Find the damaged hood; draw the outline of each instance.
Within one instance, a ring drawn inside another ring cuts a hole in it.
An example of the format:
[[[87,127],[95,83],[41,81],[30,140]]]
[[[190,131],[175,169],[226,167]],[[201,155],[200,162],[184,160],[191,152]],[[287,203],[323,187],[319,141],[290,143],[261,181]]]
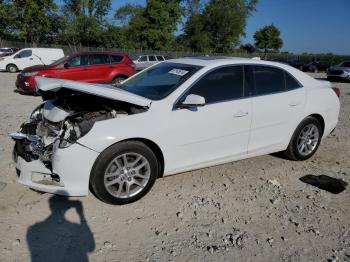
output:
[[[125,102],[136,105],[144,107],[148,107],[152,104],[152,100],[137,95],[117,88],[110,85],[96,84],[86,83],[74,81],[52,78],[39,77],[35,77],[36,82],[38,90],[46,92],[47,91],[56,92],[63,88],[79,92],[106,98],[119,101]]]

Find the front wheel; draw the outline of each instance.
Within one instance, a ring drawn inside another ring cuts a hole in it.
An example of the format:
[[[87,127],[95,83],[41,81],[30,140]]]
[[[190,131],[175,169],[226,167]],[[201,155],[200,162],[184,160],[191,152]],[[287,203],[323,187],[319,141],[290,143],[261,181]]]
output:
[[[292,160],[305,160],[313,156],[317,150],[321,140],[322,134],[322,127],[318,120],[313,117],[307,117],[301,122],[295,131],[293,135],[289,145],[285,153],[288,158]]]
[[[8,66],[7,64],[6,70],[11,73],[16,73],[18,70],[17,66],[13,64],[9,64]]]
[[[126,204],[133,202],[141,198],[150,190],[158,176],[158,163],[155,155],[151,149],[141,142],[135,141],[126,141],[114,145],[103,151],[95,163],[91,173],[90,182],[93,191],[98,198],[104,202],[117,205]]]

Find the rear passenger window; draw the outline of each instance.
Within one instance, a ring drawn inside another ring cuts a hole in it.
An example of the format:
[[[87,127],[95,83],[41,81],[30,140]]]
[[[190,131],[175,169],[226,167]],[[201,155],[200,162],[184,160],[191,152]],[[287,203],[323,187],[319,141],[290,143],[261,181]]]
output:
[[[149,56],[149,61],[154,62],[152,61],[157,61],[155,56]]]
[[[285,91],[285,72],[282,70],[274,67],[264,66],[253,66],[253,70],[252,71],[255,81],[255,89],[256,95],[260,95],[278,92]]]
[[[161,56],[156,56],[158,61],[164,61],[164,58]]]
[[[291,90],[301,87],[300,83],[293,77],[289,74],[290,73],[285,72],[285,76],[286,88],[287,90]]]
[[[123,60],[123,56],[115,55],[111,55],[110,57],[111,63],[117,63],[122,61]]]
[[[89,56],[89,63],[90,65],[107,64],[109,63],[109,55],[105,54],[94,54]]]
[[[206,75],[197,82],[190,90],[189,94],[194,94],[199,95],[204,97],[207,103],[211,103],[230,100],[235,99],[242,98],[244,93],[243,84],[243,66],[232,66],[228,67],[224,67],[211,72]]]

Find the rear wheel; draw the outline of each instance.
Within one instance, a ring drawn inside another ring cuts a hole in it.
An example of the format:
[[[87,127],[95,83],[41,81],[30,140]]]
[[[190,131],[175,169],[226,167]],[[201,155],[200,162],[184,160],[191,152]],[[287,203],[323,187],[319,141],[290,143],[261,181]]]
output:
[[[137,141],[126,141],[114,145],[104,151],[96,161],[92,170],[90,181],[91,186],[96,196],[101,200],[107,203],[118,205],[134,202],[144,196],[152,187],[158,175],[158,164],[157,159],[153,151],[144,144]]]
[[[322,127],[318,120],[312,117],[307,117],[301,122],[295,131],[293,135],[289,145],[285,153],[288,158],[294,160],[305,160],[313,156],[313,155],[317,150],[321,140],[322,134]]]
[[[17,66],[13,64],[9,64],[8,66],[7,64],[6,70],[11,73],[14,73],[18,71],[18,70]]]
[[[117,76],[112,80],[112,84],[113,86],[117,86],[127,78],[124,76]]]

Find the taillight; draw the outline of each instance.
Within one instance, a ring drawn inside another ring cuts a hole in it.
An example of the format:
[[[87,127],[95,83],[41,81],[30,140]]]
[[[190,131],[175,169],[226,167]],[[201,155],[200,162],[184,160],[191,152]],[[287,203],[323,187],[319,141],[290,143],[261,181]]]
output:
[[[332,87],[333,91],[335,92],[338,97],[340,97],[340,89],[337,87]]]

